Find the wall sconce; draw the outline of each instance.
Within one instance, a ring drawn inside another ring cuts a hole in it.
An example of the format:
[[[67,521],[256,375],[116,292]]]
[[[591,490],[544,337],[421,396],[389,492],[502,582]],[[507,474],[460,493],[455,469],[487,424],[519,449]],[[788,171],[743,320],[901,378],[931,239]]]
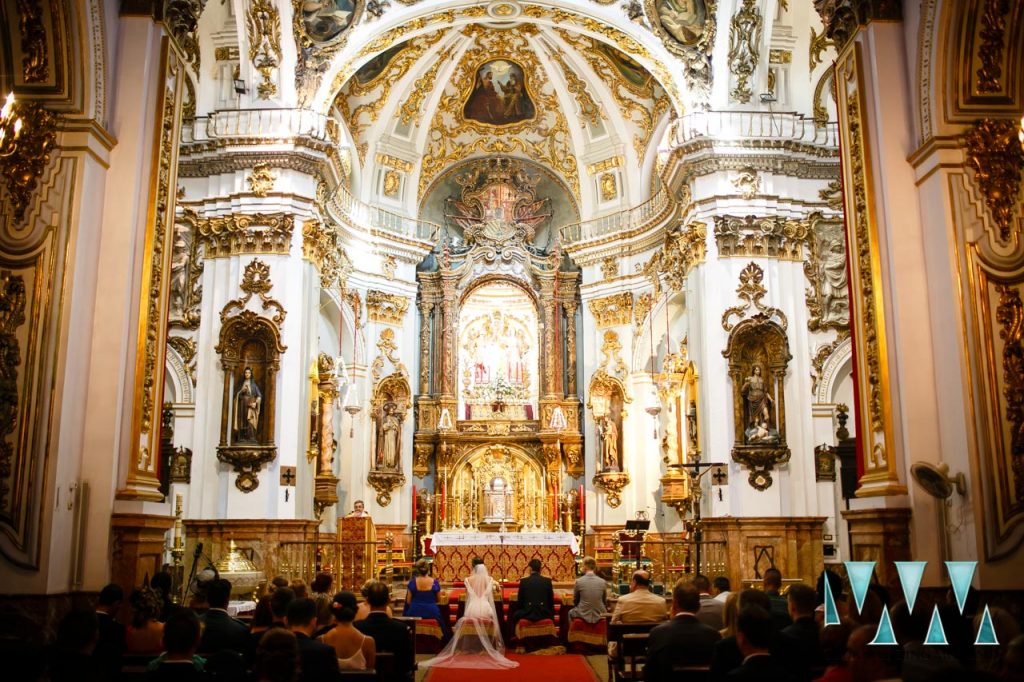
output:
[[[7,95],[4,105],[0,111],[0,158],[11,156],[17,150],[17,141],[20,136],[23,125],[22,119],[14,114],[15,97],[12,92]]]
[[[247,88],[244,79],[237,78],[233,80],[233,84],[234,90],[238,95],[242,95],[247,93]]]

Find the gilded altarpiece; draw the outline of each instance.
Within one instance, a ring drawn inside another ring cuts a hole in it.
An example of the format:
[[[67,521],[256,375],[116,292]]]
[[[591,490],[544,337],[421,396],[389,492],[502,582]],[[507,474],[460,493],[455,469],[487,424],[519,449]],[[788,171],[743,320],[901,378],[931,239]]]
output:
[[[575,395],[577,286],[579,275],[559,253],[535,244],[537,233],[551,217],[547,198],[536,196],[537,179],[512,158],[494,157],[470,163],[457,180],[462,192],[446,199],[445,212],[450,229],[463,239],[443,239],[431,267],[419,271],[420,370],[414,443],[414,474],[424,477],[434,464],[436,529],[553,529],[555,525],[562,474],[582,475],[579,402]]]

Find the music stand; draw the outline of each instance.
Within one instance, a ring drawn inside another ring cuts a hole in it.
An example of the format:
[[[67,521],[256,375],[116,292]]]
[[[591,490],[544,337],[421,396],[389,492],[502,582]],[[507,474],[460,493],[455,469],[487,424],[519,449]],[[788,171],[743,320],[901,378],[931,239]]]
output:
[[[624,531],[620,531],[620,544],[633,544],[632,551],[636,553],[636,565],[638,571],[641,567],[641,561],[642,557],[641,546],[646,532],[649,528],[651,523],[649,519],[644,519],[639,518],[635,519],[627,520]],[[623,543],[622,535],[632,538]]]

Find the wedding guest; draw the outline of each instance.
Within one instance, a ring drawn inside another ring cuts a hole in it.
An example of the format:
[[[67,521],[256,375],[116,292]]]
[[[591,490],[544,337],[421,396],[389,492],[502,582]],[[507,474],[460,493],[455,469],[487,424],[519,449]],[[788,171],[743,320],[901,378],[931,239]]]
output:
[[[651,583],[651,577],[649,572],[645,570],[638,570],[633,573],[630,584],[630,592],[618,599],[613,610],[611,622],[630,624],[634,623],[661,622],[668,618],[668,607],[664,597],[652,593],[650,589]]]
[[[372,579],[365,581],[360,590],[360,594],[363,598],[359,605],[354,622],[359,622],[367,618],[371,611],[371,607],[367,598],[370,587],[378,581]],[[389,618],[393,617],[393,612],[390,603],[386,609],[386,613]]]
[[[321,572],[316,575],[311,585],[311,597],[317,605],[318,609],[318,625],[322,628],[329,625],[332,620],[332,602],[333,598],[330,591],[333,582],[333,578],[329,573]]]
[[[672,599],[673,617],[667,622],[657,626],[650,631],[645,670],[645,679],[649,682],[668,682],[674,679],[673,666],[695,666],[709,664],[714,644],[721,638],[718,631],[700,622],[696,615],[701,607],[700,594],[692,582],[680,580],[673,586]]]
[[[159,654],[162,650],[164,624],[158,620],[162,608],[162,604],[157,594],[149,588],[135,589],[129,597],[129,603],[132,609],[132,620],[126,630],[125,643],[125,654]]]
[[[730,580],[725,576],[718,576],[713,579],[711,593],[716,600],[725,603],[730,595],[732,594]]]
[[[515,622],[521,619],[525,619],[529,621],[554,620],[554,597],[552,580],[541,574],[542,563],[537,557],[528,562],[531,574],[521,580],[518,594],[519,608],[514,617]]]
[[[876,682],[880,680],[900,679],[902,649],[898,647],[870,645],[877,634],[877,625],[862,625],[852,632],[848,641],[846,657],[853,682]]]
[[[793,682],[796,678],[780,665],[774,658],[770,650],[772,639],[773,624],[772,617],[768,612],[757,606],[747,606],[739,614],[737,620],[737,644],[743,657],[742,665],[730,672],[726,678],[729,682],[759,682],[763,680],[771,680],[779,682]]]
[[[723,638],[729,638],[735,636],[736,621],[738,616],[739,608],[739,593],[732,592],[726,601],[723,612],[723,628],[720,632]]]
[[[824,664],[821,651],[819,628],[814,616],[816,596],[814,588],[803,584],[797,584],[790,587],[787,592],[788,610],[793,623],[782,630],[782,634],[792,638],[791,661],[799,680],[810,680],[812,671],[821,669]]]
[[[251,634],[255,642],[258,642],[261,636],[267,631],[272,629],[281,628],[287,629],[286,618],[289,606],[294,599],[294,594],[290,588],[286,587],[278,587],[269,598],[269,603],[271,615],[271,622],[264,628],[257,630],[255,626],[255,619]]]
[[[330,682],[338,679],[339,667],[334,648],[312,638],[316,625],[316,604],[309,598],[299,598],[291,601],[288,606],[286,619],[289,629],[296,635],[300,656],[300,669],[299,682]]]
[[[851,633],[851,627],[849,621],[844,621],[839,624],[826,626],[821,630],[820,641],[822,656],[825,666],[824,674],[815,681],[817,682],[852,682],[852,674],[846,662],[846,655],[847,643]]]
[[[173,582],[173,578],[171,574],[168,570],[161,570],[153,575],[150,580],[150,586],[158,595],[162,606],[159,618],[160,622],[165,622],[169,616],[171,611],[175,606],[171,595]]]
[[[89,609],[73,609],[60,621],[57,632],[55,651],[50,666],[50,682],[79,681],[98,681],[106,679],[106,671],[99,660],[93,656],[99,637],[99,627],[96,613]]]
[[[260,640],[255,654],[254,676],[257,682],[297,682],[300,659],[297,638],[291,631],[282,629],[275,629],[267,632]]]
[[[231,583],[225,579],[217,579],[210,584],[207,591],[210,607],[203,617],[203,630],[198,651],[206,653],[214,653],[227,650],[234,651],[242,655],[248,663],[252,661],[255,643],[246,624],[230,616],[227,610],[232,587]]]
[[[792,621],[789,615],[787,598],[781,595],[781,591],[783,580],[781,571],[774,566],[765,571],[763,578],[763,589],[770,599],[770,613],[772,617],[774,630],[778,631],[790,625]]]
[[[375,665],[376,651],[375,641],[372,637],[365,635],[353,626],[353,621],[357,608],[355,594],[346,591],[336,593],[331,605],[335,626],[319,639],[334,649],[340,670],[373,670]]]
[[[98,625],[99,639],[92,655],[106,672],[109,680],[116,677],[120,671],[125,644],[125,627],[115,617],[125,597],[122,589],[119,585],[112,583],[107,585],[101,590],[96,611]]]
[[[604,580],[595,574],[597,565],[595,558],[587,556],[582,560],[583,575],[575,581],[573,596],[575,605],[569,612],[570,619],[579,618],[591,624],[595,623],[605,616],[607,612],[605,604],[605,593],[608,585]]]
[[[304,580],[300,578],[291,579],[289,586],[294,593],[296,599],[307,598],[307,586]]]
[[[200,640],[200,622],[195,612],[189,609],[177,608],[168,618],[163,631],[163,642],[164,652],[147,667],[147,679],[156,682],[189,682],[208,679],[204,672],[205,659],[195,654]]]
[[[706,576],[699,574],[694,577],[693,582],[699,591],[700,595],[701,607],[697,615],[699,621],[719,631],[724,628],[723,617],[724,602],[718,600],[711,594],[712,586],[710,581]]]
[[[407,627],[403,624],[392,619],[389,613],[390,595],[387,584],[374,580],[365,590],[366,599],[370,608],[370,612],[365,620],[356,622],[355,627],[362,633],[370,636],[374,639],[377,652],[390,652],[394,654],[396,679],[404,679],[412,676],[414,660],[414,651]]]
[[[450,636],[449,625],[442,616],[438,603],[438,595],[441,589],[438,581],[429,576],[430,566],[426,560],[420,559],[413,567],[413,577],[407,585],[406,602],[403,612],[403,616],[418,617],[424,619],[435,620],[441,628],[446,639]]]

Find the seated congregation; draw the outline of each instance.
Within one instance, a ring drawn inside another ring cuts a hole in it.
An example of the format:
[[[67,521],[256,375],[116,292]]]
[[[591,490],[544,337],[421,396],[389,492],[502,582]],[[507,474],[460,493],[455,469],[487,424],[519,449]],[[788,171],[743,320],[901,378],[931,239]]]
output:
[[[984,606],[972,592],[962,613],[955,602],[926,604],[919,598],[912,612],[903,598],[873,584],[859,609],[838,575],[826,569],[816,586],[784,581],[778,569],[766,570],[761,587],[732,591],[728,578],[697,575],[669,587],[653,584],[648,570],[635,570],[628,585],[614,585],[598,574],[596,562],[587,556],[571,593],[558,593],[538,562],[531,562],[531,572],[509,588],[492,580],[481,560],[475,558],[468,578],[445,589],[430,574],[429,562],[417,562],[403,598],[382,581],[367,581],[359,596],[346,590],[330,595],[331,575],[319,574],[309,590],[303,581],[278,577],[267,585],[252,614],[239,620],[228,613],[232,584],[211,571],[202,572],[186,608],[173,603],[160,575],[127,598],[117,584],[106,585],[93,608],[73,608],[61,620],[51,644],[32,620],[12,610],[0,619],[6,680],[215,680],[270,682],[321,682],[333,680],[429,680],[434,668],[515,669],[523,659],[505,655],[504,641],[515,654],[585,655],[596,676],[612,681],[688,682],[757,680],[843,682],[963,680],[1024,681],[1024,642],[1018,617],[994,602],[987,605],[999,645],[974,646]],[[899,644],[887,646],[873,644],[884,609]],[[835,596],[841,623],[823,627],[826,585]],[[927,645],[933,608],[940,619],[947,644]]]

